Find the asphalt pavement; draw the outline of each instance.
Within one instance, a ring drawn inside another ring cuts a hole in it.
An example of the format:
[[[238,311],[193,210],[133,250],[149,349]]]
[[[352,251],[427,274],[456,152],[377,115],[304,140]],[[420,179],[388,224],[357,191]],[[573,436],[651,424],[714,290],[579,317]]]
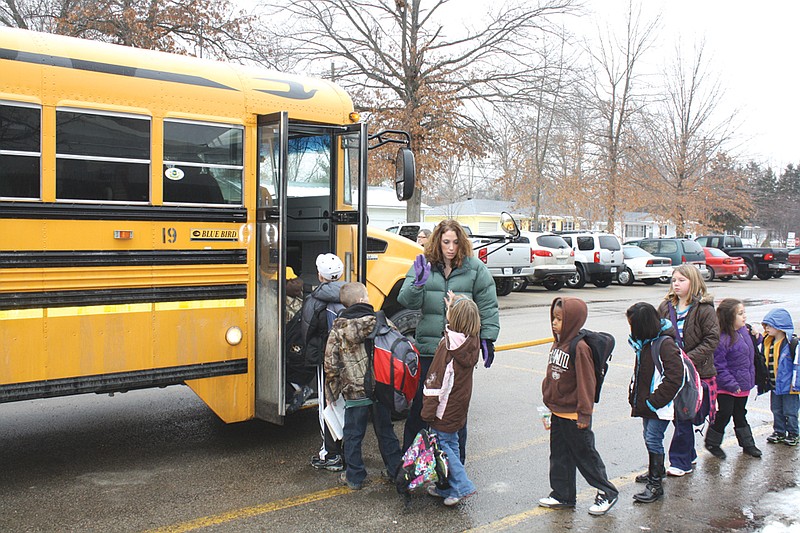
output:
[[[635,285],[631,287],[588,288],[551,293],[538,286],[501,298],[501,335],[498,345],[549,336],[548,311],[552,296],[573,295],[588,300],[590,328],[612,332],[618,343],[593,424],[598,446],[612,481],[620,488],[620,500],[606,517],[592,517],[587,512],[595,493],[578,475],[579,502],[575,511],[554,511],[537,507],[537,500],[549,493],[548,470],[549,436],[536,415],[548,345],[499,352],[491,369],[477,368],[470,413],[467,470],[479,493],[454,509],[424,494],[415,494],[408,506],[380,476],[381,461],[370,431],[363,447],[371,481],[362,491],[351,491],[337,482],[338,473],[313,470],[308,463],[319,444],[316,411],[304,410],[279,427],[259,420],[226,426],[185,387],[135,391],[110,397],[90,395],[0,405],[0,532],[100,531],[105,532],[178,531],[250,532],[427,531],[704,531],[799,531],[798,448],[764,443],[772,427],[768,396],[750,397],[748,416],[764,457],[758,460],[742,454],[729,426],[723,445],[729,457],[721,462],[704,450],[698,435],[698,463],[692,475],[665,480],[666,497],[652,505],[635,504],[631,497],[640,487],[632,479],[646,467],[647,456],[641,436],[641,421],[630,417],[626,397],[633,356],[625,341],[627,334],[623,311],[636,300],[659,302],[667,287]],[[710,284],[716,297],[733,296],[745,300],[751,321],[758,321],[771,307],[783,306],[800,319],[800,275],[774,280]]]

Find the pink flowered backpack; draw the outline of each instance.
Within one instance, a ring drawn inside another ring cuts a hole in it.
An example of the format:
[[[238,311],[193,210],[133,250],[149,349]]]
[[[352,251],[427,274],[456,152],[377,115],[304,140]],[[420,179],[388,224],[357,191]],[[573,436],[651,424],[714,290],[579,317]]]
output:
[[[403,457],[403,463],[400,476],[407,485],[408,490],[412,490],[428,482],[434,482],[438,488],[443,489],[449,488],[447,455],[439,446],[438,438],[435,433],[422,429],[417,435]]]

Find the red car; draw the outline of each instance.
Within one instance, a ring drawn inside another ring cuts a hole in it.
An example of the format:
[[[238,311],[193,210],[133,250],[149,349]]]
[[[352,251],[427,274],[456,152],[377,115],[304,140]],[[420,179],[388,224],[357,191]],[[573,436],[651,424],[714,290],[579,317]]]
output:
[[[790,272],[800,272],[800,247],[793,249],[789,251],[788,257],[788,261],[790,266]]]
[[[708,281],[712,280],[716,277],[722,281],[729,281],[732,277],[745,273],[745,264],[743,258],[729,256],[724,252],[716,248],[704,247],[706,262],[708,273]]]

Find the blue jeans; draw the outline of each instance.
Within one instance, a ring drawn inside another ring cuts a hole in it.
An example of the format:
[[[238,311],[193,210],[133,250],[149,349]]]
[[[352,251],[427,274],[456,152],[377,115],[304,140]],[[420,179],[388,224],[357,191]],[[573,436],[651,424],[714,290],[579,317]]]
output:
[[[665,432],[669,424],[668,420],[653,419],[647,418],[643,418],[643,434],[646,447],[649,453],[658,454],[665,454],[663,442]]]
[[[798,409],[800,409],[800,395],[792,394],[778,395],[773,390],[770,394],[770,407],[773,414],[773,428],[775,432],[783,434],[788,433],[795,436],[799,434],[798,427]]]
[[[420,379],[417,391],[409,411],[409,414],[404,425],[404,431],[402,448],[403,454],[410,447],[420,430],[428,427],[428,424],[421,419],[421,412],[423,400],[423,391],[424,385],[433,357],[420,357]],[[462,466],[466,461],[466,455],[465,451],[467,438],[467,423],[465,422],[464,427],[458,431],[459,455]]]
[[[692,464],[697,458],[695,447],[694,429],[692,420],[685,421],[675,420],[673,422],[675,428],[669,451],[669,465],[688,472],[692,470]]]
[[[346,475],[348,482],[358,485],[362,485],[367,475],[366,468],[363,461],[362,446],[370,413],[372,411],[373,426],[382,458],[385,466],[392,479],[396,478],[402,459],[399,442],[392,426],[391,415],[387,407],[375,401],[371,406],[348,407],[345,411],[345,421],[343,430],[344,452],[346,468]]]
[[[450,484],[450,488],[446,489],[439,489],[438,491],[442,496],[460,498],[475,492],[475,486],[467,476],[466,471],[459,457],[459,437],[458,433],[447,433],[436,431],[441,448],[448,455],[448,480]]]

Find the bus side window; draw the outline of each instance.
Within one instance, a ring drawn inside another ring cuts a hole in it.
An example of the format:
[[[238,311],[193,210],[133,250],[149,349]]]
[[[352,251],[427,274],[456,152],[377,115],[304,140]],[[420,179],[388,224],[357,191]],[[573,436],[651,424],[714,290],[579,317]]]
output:
[[[164,202],[186,203],[220,204],[225,202],[218,183],[216,179],[210,174],[202,169],[195,167],[183,167],[184,174],[182,178],[178,180],[164,178]]]

